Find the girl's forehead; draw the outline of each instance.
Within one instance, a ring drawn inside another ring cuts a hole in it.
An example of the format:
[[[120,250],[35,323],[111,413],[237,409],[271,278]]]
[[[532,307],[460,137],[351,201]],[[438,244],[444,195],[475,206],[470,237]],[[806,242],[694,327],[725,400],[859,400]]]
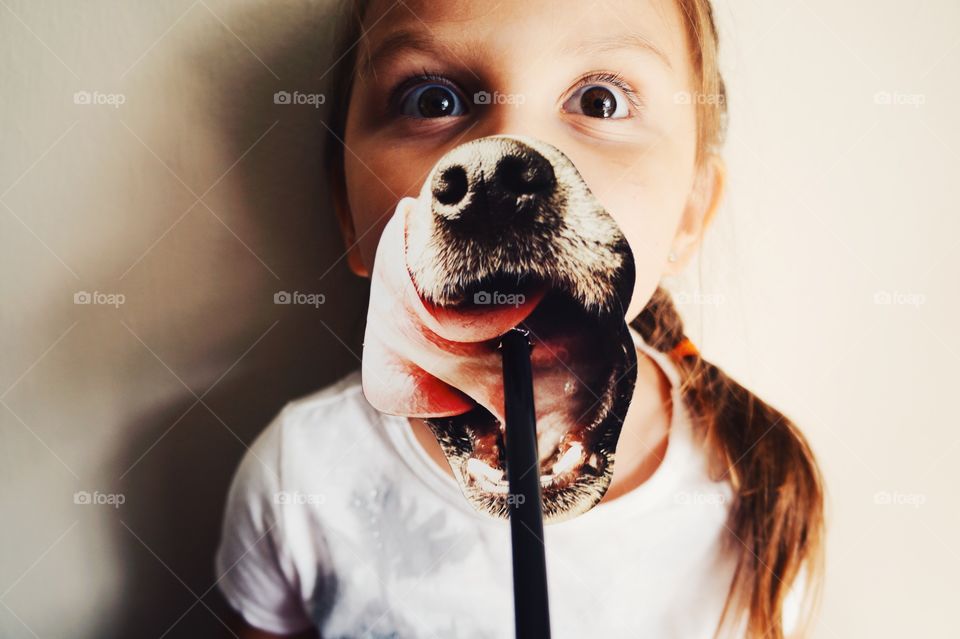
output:
[[[686,38],[676,0],[529,0],[491,3],[486,0],[403,0],[372,0],[364,16],[364,37],[360,48],[367,67],[373,68],[384,58],[411,51],[433,54],[465,63],[471,58],[499,55],[523,62],[549,60],[552,54],[588,55],[613,52],[619,49],[632,49],[655,57],[668,68],[680,69],[686,57]],[[519,54],[528,58],[515,58]]]

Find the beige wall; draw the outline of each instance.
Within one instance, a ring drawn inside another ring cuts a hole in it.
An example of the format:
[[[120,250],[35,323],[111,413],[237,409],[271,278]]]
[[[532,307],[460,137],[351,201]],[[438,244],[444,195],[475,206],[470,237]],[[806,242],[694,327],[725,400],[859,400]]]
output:
[[[6,407],[0,406],[0,499],[4,521],[0,554],[0,637],[160,637],[214,583],[212,556],[229,476],[249,442],[285,401],[325,384],[357,364],[340,339],[358,353],[365,291],[337,260],[342,249],[319,171],[323,128],[315,108],[273,104],[277,90],[312,92],[327,67],[325,3],[204,1],[127,3],[17,2],[0,8],[3,136],[0,225],[3,248],[3,351],[0,387]],[[220,624],[198,603],[166,637],[209,637]],[[318,292],[327,296],[321,309],[273,304],[276,291]],[[123,494],[122,507],[74,505],[75,491]],[[124,94],[121,107],[74,104],[74,91]],[[75,292],[124,294],[123,306],[74,305]],[[212,592],[203,601],[216,606]]]
[[[217,627],[213,593],[193,605],[213,584],[211,556],[228,478],[248,442],[285,401],[325,384],[357,364],[364,288],[347,273],[320,174],[321,117],[311,106],[274,105],[274,91],[322,92],[329,40],[326,2],[181,0],[158,3],[4,1],[0,6],[0,200],[2,356],[0,360],[0,637],[158,637],[176,622],[167,637],[205,637]],[[952,401],[960,344],[955,331],[960,130],[956,123],[959,6],[946,0],[928,3],[799,1],[718,3],[731,96],[730,191],[699,267],[672,286],[683,298],[691,334],[708,355],[804,426],[821,459],[829,484],[831,526],[826,601],[816,637],[946,636],[958,626],[948,606],[957,600],[960,528],[955,494],[960,437]],[[323,292],[327,302],[318,309],[273,304],[276,291]],[[77,91],[120,94],[122,106],[75,104]],[[74,304],[75,293],[123,294],[121,306]],[[76,491],[123,496],[121,506],[74,504]]]

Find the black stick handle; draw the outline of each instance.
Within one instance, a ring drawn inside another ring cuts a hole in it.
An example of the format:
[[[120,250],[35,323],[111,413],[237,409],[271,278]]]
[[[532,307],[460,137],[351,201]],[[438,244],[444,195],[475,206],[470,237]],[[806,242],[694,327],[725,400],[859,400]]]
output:
[[[530,351],[532,347],[526,330],[515,328],[503,335],[501,343],[504,382],[506,461],[509,489],[508,502],[510,510],[516,638],[521,639],[550,639],[550,630],[539,466]]]

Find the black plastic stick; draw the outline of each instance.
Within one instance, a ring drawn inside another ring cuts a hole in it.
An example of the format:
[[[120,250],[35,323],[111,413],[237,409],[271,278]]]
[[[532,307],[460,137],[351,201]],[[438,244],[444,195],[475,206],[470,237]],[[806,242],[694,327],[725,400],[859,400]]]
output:
[[[521,639],[549,639],[550,631],[539,465],[530,353],[531,345],[528,332],[515,327],[502,336],[501,346],[503,369],[505,412],[506,465],[509,484],[508,502],[510,511],[516,638]]]

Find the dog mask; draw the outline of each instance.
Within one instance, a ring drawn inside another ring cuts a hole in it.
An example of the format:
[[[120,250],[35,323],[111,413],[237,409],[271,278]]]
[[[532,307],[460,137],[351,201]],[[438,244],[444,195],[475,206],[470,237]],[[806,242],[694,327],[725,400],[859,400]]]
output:
[[[387,414],[424,418],[437,439],[466,498],[480,511],[502,518],[510,516],[504,448],[504,407],[499,336],[518,325],[530,332],[544,518],[548,524],[582,514],[598,503],[611,482],[616,446],[636,380],[636,348],[624,318],[634,287],[635,270],[632,254],[622,231],[589,190],[572,162],[553,146],[530,138],[495,135],[466,143],[445,154],[432,170],[417,198],[403,198],[380,238],[373,271],[362,365],[363,392],[371,405]]]

